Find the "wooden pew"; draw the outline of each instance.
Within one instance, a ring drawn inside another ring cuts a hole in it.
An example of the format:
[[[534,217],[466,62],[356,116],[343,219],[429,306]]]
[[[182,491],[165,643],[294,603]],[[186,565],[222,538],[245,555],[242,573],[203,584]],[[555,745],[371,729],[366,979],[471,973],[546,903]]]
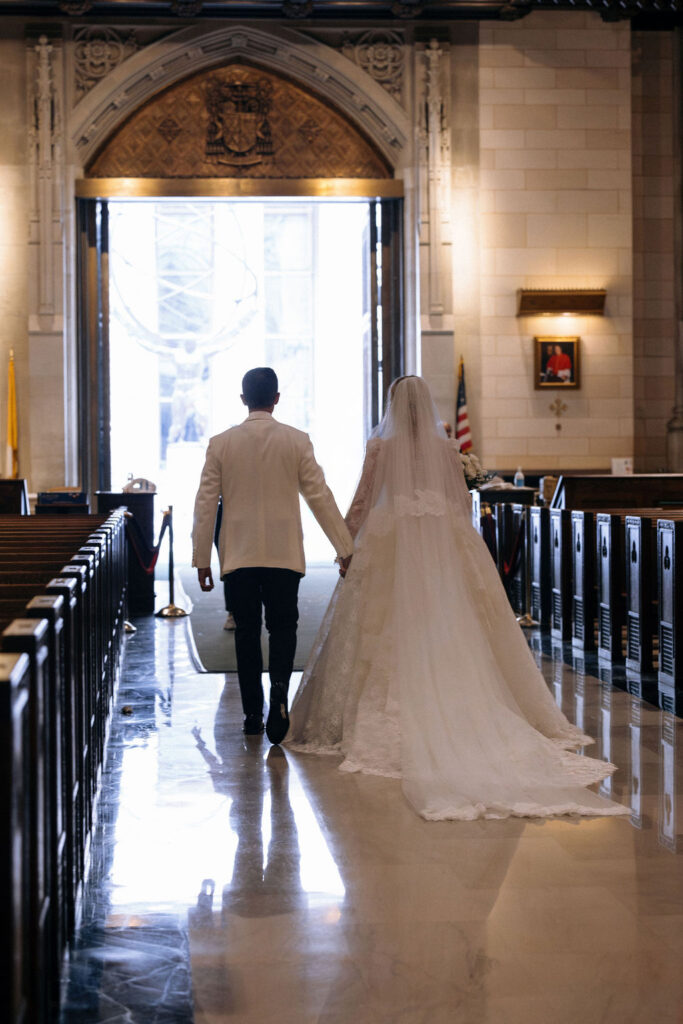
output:
[[[595,649],[595,528],[594,517],[591,512],[571,510],[571,518],[572,602],[571,620],[572,624],[572,648],[586,652]]]
[[[28,515],[30,511],[28,493],[27,480],[21,478],[19,479],[0,479],[0,514],[7,514]]]
[[[680,715],[683,710],[683,640],[680,635],[683,628],[683,520],[663,519],[657,522],[657,543],[659,626],[659,662],[658,683],[660,706],[664,710]]]
[[[550,557],[551,544],[550,537],[550,512],[548,508],[533,506],[529,508],[530,525],[528,538],[529,556],[531,616],[543,628],[548,628],[551,620],[552,596]]]
[[[599,512],[596,516],[596,569],[598,640],[598,656],[610,662],[622,661],[622,630],[625,625],[624,577],[624,561],[622,536],[624,515],[607,512]]]
[[[636,510],[642,508],[664,508],[683,504],[683,474],[639,474],[621,477],[609,475],[560,476],[550,507],[572,510],[600,510],[606,508]]]
[[[493,515],[496,531],[496,556],[498,569],[512,607],[519,616],[527,613],[527,584],[528,548],[526,536],[528,506],[520,503],[501,502],[493,505]]]
[[[25,924],[30,920],[31,880],[30,867],[34,860],[32,846],[34,839],[29,827],[34,767],[28,746],[30,727],[30,663],[27,654],[0,654],[0,810],[5,838],[0,844],[0,883],[2,893],[7,896],[0,919],[0,969],[6,994],[6,1005],[12,1022],[30,1021],[36,981],[32,974],[31,938]]]
[[[25,901],[18,900],[2,934],[2,956],[20,966],[12,984],[12,1021],[46,1021],[58,1018],[61,961],[76,922],[87,857],[87,850],[123,634],[126,582],[125,526],[122,512],[108,518],[72,516],[55,526],[53,520],[0,516],[0,624],[2,628],[0,668],[5,664],[5,697],[0,728],[12,740],[14,727],[11,712],[21,688],[13,682],[22,654],[26,668],[26,706],[28,766],[31,776],[29,807],[21,822],[21,840],[8,846],[11,832],[0,843],[4,903],[9,905],[18,873],[24,880]],[[13,665],[1,659],[15,658]]]
[[[59,927],[53,895],[55,881],[52,876],[52,808],[50,798],[49,770],[48,707],[49,695],[47,631],[47,620],[15,619],[2,633],[2,648],[4,653],[25,653],[29,661],[29,683],[28,748],[32,769],[28,827],[31,837],[28,869],[30,892],[28,902],[29,917],[26,923],[30,945],[30,963],[31,981],[35,988],[31,1001],[35,1008],[35,1019],[41,1021],[51,1020],[59,1003],[59,978],[61,959],[59,944]]]
[[[626,688],[633,696],[657,704],[658,690],[654,677],[654,646],[653,641],[657,628],[656,532],[652,519],[646,516],[627,515],[624,520],[624,543],[626,590]]]
[[[554,639],[564,642],[569,641],[572,635],[571,613],[572,609],[571,590],[572,573],[571,552],[571,513],[563,509],[550,509],[550,544],[551,610],[551,634]]]

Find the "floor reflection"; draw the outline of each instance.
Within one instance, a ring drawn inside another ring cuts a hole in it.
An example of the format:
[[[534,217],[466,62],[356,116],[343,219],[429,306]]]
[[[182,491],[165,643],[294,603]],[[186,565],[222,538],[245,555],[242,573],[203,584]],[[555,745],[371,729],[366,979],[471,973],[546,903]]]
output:
[[[222,912],[256,917],[290,913],[298,907],[309,905],[309,897],[314,896],[325,901],[343,898],[344,886],[298,777],[282,747],[272,747],[260,737],[244,737],[236,727],[229,710],[234,701],[234,683],[226,683],[219,701],[214,724],[215,753],[204,741],[200,726],[194,726],[192,731],[198,749],[208,768],[214,791],[229,799],[229,822],[235,841],[228,855],[232,858],[230,879],[222,888]],[[208,893],[215,891],[215,880],[206,879],[197,902],[206,909]],[[300,832],[303,838],[303,853],[299,841]]]
[[[532,631],[529,644],[555,698],[566,714],[597,740],[586,752],[619,766],[602,791],[631,807],[630,819],[426,823],[413,814],[395,781],[338,773],[335,758],[306,757],[271,747],[264,737],[244,737],[235,676],[198,675],[192,666],[182,622],[143,620],[129,641],[111,734],[83,922],[70,964],[63,1023],[107,1020],[302,1024],[488,1022],[664,1020],[677,1021],[683,990],[678,964],[683,953],[683,921],[681,721],[613,686],[595,658]]]
[[[680,852],[683,848],[678,817],[679,808],[677,798],[676,746],[677,732],[680,738],[680,721],[668,712],[660,714],[660,794],[658,835],[661,843],[674,853]]]

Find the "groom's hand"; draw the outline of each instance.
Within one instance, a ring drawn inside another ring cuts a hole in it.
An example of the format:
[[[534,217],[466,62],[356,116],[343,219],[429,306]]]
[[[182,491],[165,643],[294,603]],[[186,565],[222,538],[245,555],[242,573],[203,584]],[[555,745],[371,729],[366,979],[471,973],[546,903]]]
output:
[[[351,555],[344,558],[340,559],[339,564],[339,571],[340,577],[344,578],[347,572],[351,562],[352,558]]]
[[[207,592],[212,590],[214,586],[211,570],[210,568],[198,568],[197,570],[199,583],[201,590]]]

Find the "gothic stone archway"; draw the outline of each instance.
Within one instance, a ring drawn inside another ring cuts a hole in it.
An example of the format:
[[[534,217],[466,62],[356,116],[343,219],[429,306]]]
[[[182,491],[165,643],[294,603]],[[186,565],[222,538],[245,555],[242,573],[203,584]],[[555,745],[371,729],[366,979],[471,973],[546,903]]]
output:
[[[316,193],[338,183],[342,195],[355,182],[360,190],[345,193],[368,196],[372,210],[368,254],[368,281],[370,306],[382,310],[381,329],[375,316],[370,316],[372,338],[369,343],[372,423],[380,417],[387,383],[404,369],[402,199],[386,198],[380,215],[378,195],[399,196],[402,192],[384,155],[349,118],[306,87],[276,73],[239,60],[218,68],[204,69],[156,93],[114,130],[86,167],[86,179],[80,183],[79,220],[81,301],[80,305],[81,477],[101,488],[109,486],[108,433],[107,336],[107,205],[100,201],[115,193],[123,180],[129,195],[205,194],[217,186],[234,195],[241,184],[262,185],[266,194],[282,195],[288,181]],[[93,382],[96,378],[102,401],[93,402]],[[381,251],[381,283],[376,272]]]
[[[391,170],[383,156],[349,119],[306,89],[278,75],[240,62],[198,73],[166,89],[137,110],[114,133],[87,166],[86,176],[100,178],[185,178],[238,177],[284,179],[305,178],[344,178],[385,179],[391,177]]]

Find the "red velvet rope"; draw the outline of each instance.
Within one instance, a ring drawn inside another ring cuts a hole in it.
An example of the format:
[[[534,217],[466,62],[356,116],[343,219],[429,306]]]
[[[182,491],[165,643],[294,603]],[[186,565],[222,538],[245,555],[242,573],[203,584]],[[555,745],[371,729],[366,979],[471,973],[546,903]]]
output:
[[[152,575],[158,560],[161,545],[164,535],[170,524],[170,515],[165,512],[159,537],[157,543],[150,549],[143,537],[138,523],[132,513],[126,520],[126,527],[127,535],[140,566],[146,574]]]

